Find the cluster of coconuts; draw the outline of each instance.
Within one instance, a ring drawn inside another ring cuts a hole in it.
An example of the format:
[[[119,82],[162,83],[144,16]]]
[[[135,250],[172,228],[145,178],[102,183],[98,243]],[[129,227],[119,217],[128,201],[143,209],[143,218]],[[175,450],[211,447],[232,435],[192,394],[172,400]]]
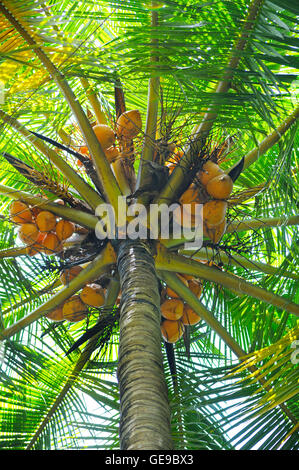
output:
[[[19,238],[23,241],[26,246],[28,255],[33,256],[40,252],[49,255],[57,254],[62,250],[64,241],[71,237],[75,231],[76,227],[72,222],[61,218],[58,220],[56,216],[49,211],[40,209],[29,205],[21,201],[17,200],[11,203],[10,208],[10,220],[19,226],[18,231]],[[44,316],[55,321],[60,321],[67,320],[71,322],[77,322],[86,318],[88,311],[88,307],[101,307],[105,301],[105,290],[99,285],[94,283],[85,285],[80,293],[69,298],[62,304]],[[74,266],[69,269],[64,270],[60,276],[60,280],[63,285],[66,285],[84,269],[80,266]]]
[[[71,322],[78,322],[85,319],[88,316],[88,307],[94,307],[98,308],[104,305],[106,290],[100,285],[95,283],[91,283],[85,285],[80,292],[71,296],[55,309],[45,315],[49,319],[58,322],[65,320]],[[80,273],[83,269],[81,266],[77,265],[63,271],[60,276],[60,280],[64,286],[66,285]]]
[[[31,206],[20,200],[14,200],[10,206],[10,220],[19,226],[18,231],[18,236],[23,243],[27,246],[27,254],[33,256],[40,252],[49,255],[58,253],[62,250],[63,242],[72,236],[75,231],[75,224],[62,218],[59,218],[50,211]],[[63,204],[63,200],[56,200],[57,203]]]
[[[181,208],[174,212],[174,217],[179,216],[181,219],[184,204],[189,204],[189,210],[187,205],[186,208],[190,215],[191,225],[194,226],[195,222],[195,210],[196,204],[203,204],[203,234],[211,240],[215,244],[219,242],[226,230],[226,214],[228,206],[227,199],[230,195],[233,189],[233,182],[230,176],[222,170],[218,164],[208,160],[203,165],[202,169],[198,172],[197,176],[203,190],[202,192],[193,182],[183,194],[180,199]]]
[[[136,137],[139,133],[141,131],[142,125],[141,115],[139,110],[130,110],[121,114],[117,120],[116,125],[116,133],[110,126],[101,123],[93,126],[93,130],[102,148],[109,163],[112,163],[118,159],[121,155],[119,150],[116,145],[116,139],[124,143],[129,141]],[[80,147],[79,151],[90,158],[87,146],[85,145]],[[77,161],[78,166],[83,166],[80,160]]]
[[[180,298],[178,294],[169,287],[167,285],[161,296],[162,301],[160,306],[162,318],[161,325],[161,331],[163,339],[167,342],[174,343],[178,341],[183,335],[185,330],[185,326],[190,325],[194,325],[200,322],[201,318],[196,313],[193,309]],[[191,292],[199,298],[201,296],[203,287],[201,281],[189,275],[183,274],[177,274],[179,278]]]

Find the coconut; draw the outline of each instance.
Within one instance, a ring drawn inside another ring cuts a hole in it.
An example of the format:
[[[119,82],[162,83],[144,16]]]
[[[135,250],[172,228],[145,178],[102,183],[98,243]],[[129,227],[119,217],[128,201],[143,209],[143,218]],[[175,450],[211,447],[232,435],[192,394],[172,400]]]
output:
[[[42,247],[45,254],[50,255],[55,254],[62,250],[62,245],[56,234],[52,233],[47,233],[44,238],[42,243]]]
[[[9,209],[10,215],[10,219],[13,223],[20,224],[28,223],[32,222],[33,215],[27,204],[21,201],[17,200],[12,202]]]
[[[201,183],[205,186],[206,186],[209,181],[213,178],[219,175],[223,175],[224,173],[222,169],[215,163],[210,160],[208,160],[203,166],[201,170],[198,173],[198,177]]]
[[[197,315],[196,312],[187,305],[185,305],[183,314],[181,318],[181,322],[185,325],[194,325],[200,322],[201,320],[200,316]]]
[[[105,302],[105,292],[103,288],[99,285],[95,284],[90,284],[92,285],[87,285],[83,288],[81,292],[80,297],[83,303],[90,306],[95,307],[101,307]]]
[[[63,305],[60,305],[50,312],[44,315],[49,319],[55,321],[62,321],[64,320],[63,313]]]
[[[104,151],[110,147],[115,143],[115,138],[116,140],[115,134],[112,129],[108,126],[104,124],[98,124],[94,126],[93,127],[94,132]]]
[[[178,341],[182,336],[184,332],[185,328],[183,324],[180,320],[174,321],[166,319],[162,322],[161,326],[161,330],[162,336],[165,341],[169,343],[174,343]]]
[[[206,190],[210,196],[211,196],[215,199],[224,199],[228,198],[232,191],[233,187],[233,182],[229,175],[225,174],[221,175],[219,175],[209,180],[206,186]]]
[[[26,245],[30,245],[34,244],[37,240],[39,235],[39,231],[37,226],[33,223],[25,223],[20,226],[18,231],[18,235],[21,241],[23,241]]]
[[[62,218],[57,224],[55,230],[55,232],[59,240],[65,240],[72,236],[75,230],[75,224],[67,220],[63,220]]]
[[[63,307],[63,318],[71,322],[77,322],[86,318],[88,311],[86,306],[81,300],[79,295],[74,295],[64,302]]]
[[[142,123],[141,116],[139,110],[131,110],[123,113],[119,117],[116,124],[117,128],[117,132],[118,136],[123,137],[127,139],[132,139],[138,135],[142,128]]]
[[[50,232],[55,228],[56,224],[56,216],[52,213],[49,211],[40,211],[36,217],[36,223],[41,233],[42,232]]]
[[[179,299],[168,299],[163,302],[161,306],[161,312],[163,317],[170,320],[178,320],[183,314],[184,306],[183,302]]]
[[[218,200],[212,200],[210,201],[209,201],[203,205],[203,220],[204,224],[207,224],[212,227],[221,224],[225,218],[226,213],[228,205],[226,201]]]

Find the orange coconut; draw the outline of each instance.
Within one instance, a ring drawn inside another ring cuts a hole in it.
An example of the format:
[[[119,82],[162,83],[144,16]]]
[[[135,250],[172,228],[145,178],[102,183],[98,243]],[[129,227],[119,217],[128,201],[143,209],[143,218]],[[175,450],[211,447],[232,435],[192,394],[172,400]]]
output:
[[[185,325],[194,325],[200,322],[201,320],[201,319],[196,313],[196,312],[187,305],[185,305],[183,314],[181,318],[181,322]]]
[[[105,302],[105,292],[103,288],[99,285],[95,284],[90,284],[92,285],[87,285],[83,288],[81,292],[80,297],[83,303],[90,306],[95,307],[101,307]]]
[[[209,224],[205,223],[204,222],[203,228],[203,232],[204,236],[208,237],[214,244],[216,244],[220,241],[226,230],[226,219],[224,219],[221,223],[215,226],[210,226]]]
[[[64,320],[63,313],[63,305],[60,305],[50,312],[44,315],[49,319],[55,321],[62,321]]]
[[[39,233],[38,237],[35,243],[27,247],[27,254],[30,256],[35,256],[36,254],[41,253],[43,252],[43,248],[42,244],[45,237],[45,234],[43,233]]]
[[[206,190],[210,196],[211,196],[216,199],[224,199],[228,198],[232,191],[233,187],[233,182],[229,175],[225,174],[221,175],[219,175],[209,180],[206,186]]]
[[[18,235],[21,241],[23,241],[26,245],[30,245],[34,244],[37,240],[39,235],[39,231],[37,226],[33,223],[25,223],[20,226],[18,231]]]
[[[131,139],[137,136],[141,130],[142,126],[142,122],[141,117],[139,110],[131,110],[123,113],[119,117],[116,124],[117,128],[117,133],[118,135],[127,139]]]
[[[225,217],[228,205],[226,201],[218,200],[213,200],[209,201],[203,205],[203,220],[204,224],[208,224],[210,226],[214,226],[218,225],[222,223]]]
[[[224,173],[222,169],[215,163],[210,160],[208,160],[203,166],[201,170],[198,172],[198,176],[201,183],[205,186],[206,186],[209,181],[213,178],[219,175],[223,175]]]
[[[178,321],[174,321],[166,319],[161,324],[161,330],[162,336],[165,341],[170,343],[174,343],[176,342],[181,338],[184,333],[185,328],[184,327],[183,323],[179,320]]]
[[[112,129],[108,126],[104,124],[98,124],[94,126],[93,125],[93,129],[97,138],[100,143],[102,148],[105,150],[112,146],[115,142],[116,137]]]
[[[79,295],[73,295],[63,303],[63,318],[71,322],[77,322],[86,318],[88,311],[86,306],[81,300]]]
[[[38,227],[41,232],[50,232],[55,228],[56,224],[56,216],[52,213],[48,211],[40,211],[36,218],[36,223]]]
[[[61,219],[57,224],[55,228],[55,232],[59,240],[65,240],[72,236],[75,230],[75,224],[67,220],[66,220]]]
[[[179,296],[174,290],[167,286],[166,288],[166,292],[169,297],[177,299],[180,298]],[[187,288],[188,286],[188,281],[181,275],[177,274],[177,276],[182,282]]]
[[[169,320],[178,320],[183,314],[184,306],[183,302],[179,299],[168,299],[163,302],[160,308],[161,308],[161,313],[163,317]]]
[[[73,279],[81,272],[83,268],[80,266],[74,266],[70,268],[63,271],[60,276],[60,280],[62,283],[62,284],[66,285]]]
[[[199,298],[201,296],[202,290],[202,284],[199,280],[193,279],[186,281],[188,282],[188,286],[191,292]]]
[[[202,222],[202,213],[200,205],[199,207],[199,202],[192,202],[183,205],[185,206],[179,206],[173,210],[173,219],[179,226],[184,227],[193,228],[197,225]]]
[[[200,198],[199,194],[198,189],[194,184],[191,184],[191,185],[183,194],[180,198],[180,203],[183,204],[190,204],[194,202],[200,203]]]
[[[27,204],[21,201],[17,200],[12,202],[9,209],[10,215],[10,220],[15,223],[17,224],[21,224],[28,223],[32,222],[33,215]]]
[[[42,243],[42,247],[45,254],[49,255],[57,253],[62,250],[62,246],[60,241],[55,233],[47,233]]]

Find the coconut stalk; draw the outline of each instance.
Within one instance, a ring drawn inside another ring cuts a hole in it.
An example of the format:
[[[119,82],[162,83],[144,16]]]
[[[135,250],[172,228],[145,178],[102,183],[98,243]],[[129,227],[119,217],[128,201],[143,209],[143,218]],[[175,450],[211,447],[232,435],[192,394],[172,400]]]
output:
[[[118,369],[117,373],[120,392],[120,450],[169,450],[173,448],[170,430],[170,412],[167,393],[167,388],[164,376],[161,347],[160,312],[160,299],[153,257],[147,244],[140,241],[125,240],[119,244],[118,255],[118,268],[122,295],[120,309],[120,335]]]
[[[27,246],[22,246],[20,247],[12,247],[0,250],[0,259],[9,258],[15,258],[20,256],[27,255]]]
[[[92,87],[89,83],[87,79],[83,77],[80,77],[80,81],[82,85],[86,92],[86,95],[90,103],[96,118],[97,122],[100,124],[107,124],[107,120],[105,112],[103,110],[96,93],[94,91]]]
[[[133,140],[121,139],[120,137],[119,143],[121,152],[121,156],[111,163],[115,176],[122,191],[123,195],[129,196],[135,189],[136,185],[136,178],[135,171],[133,163],[134,155],[134,145]],[[114,88],[115,106],[116,120],[124,113],[126,112],[125,98],[121,83],[119,79],[117,79]]]
[[[299,317],[299,305],[285,298],[272,293],[264,289],[252,284],[237,276],[221,271],[220,270],[203,264],[199,262],[168,251],[163,247],[159,246],[155,260],[156,269],[159,270],[175,272],[192,275],[220,285],[228,289],[235,291],[240,294],[247,295],[262,301],[293,314]]]
[[[235,220],[230,222],[227,227],[226,233],[246,231],[254,230],[262,228],[281,227],[299,225],[299,215],[292,216],[286,216],[267,218],[253,219],[249,219],[241,221]]]
[[[288,216],[268,218],[250,219],[246,219],[242,221],[236,220],[229,222],[226,228],[226,233],[247,231],[256,230],[261,228],[280,227],[299,225],[299,214],[294,216]],[[182,245],[195,239],[194,238],[188,239],[184,237],[178,239],[174,239],[160,240],[164,247],[169,249],[177,247]]]
[[[147,162],[153,161],[154,153],[154,143],[156,138],[157,122],[159,102],[160,77],[155,75],[158,60],[156,48],[158,40],[153,38],[151,42],[151,56],[150,60],[151,72],[151,76],[149,80],[148,91],[147,110],[145,132],[140,164],[137,178],[136,189],[139,189],[147,178]],[[158,25],[158,12],[154,10],[151,13],[151,28],[155,29]],[[157,2],[153,1],[151,6],[155,7]]]
[[[293,273],[289,272],[281,271],[280,267],[275,267],[269,264],[264,263],[257,261],[253,261],[242,256],[235,254],[231,255],[227,255],[220,247],[216,251],[209,247],[205,247],[198,250],[187,250],[181,249],[178,253],[183,256],[188,256],[194,259],[211,261],[216,260],[215,262],[233,266],[240,267],[251,270],[256,271],[262,272],[266,274],[273,275],[277,275],[291,279],[298,280],[299,276]]]
[[[37,440],[55,413],[69,391],[74,385],[80,373],[88,362],[97,345],[98,338],[102,332],[99,332],[89,340],[74,367],[71,371],[68,379],[44,418],[28,444],[26,450],[32,449]],[[118,295],[119,290],[117,281],[116,283],[112,280],[107,289],[105,305],[106,308],[111,308],[114,304]]]
[[[3,120],[5,122],[10,125],[30,142],[56,166],[78,192],[84,200],[88,203],[91,208],[96,209],[97,206],[103,202],[103,201],[98,192],[97,192],[87,183],[78,174],[64,159],[51,148],[46,145],[42,140],[35,136],[22,124],[16,119],[0,110],[0,116]]]
[[[109,270],[111,266],[116,262],[115,253],[110,243],[108,243],[101,253],[73,279],[69,283],[69,284],[55,294],[41,306],[15,323],[0,332],[0,340],[8,339],[9,338],[25,328],[46,314],[49,313],[87,284],[98,278]]]
[[[281,124],[264,139],[262,141],[257,147],[246,154],[244,158],[243,171],[244,171],[251,165],[258,160],[258,158],[264,154],[280,140],[280,139],[290,128],[297,120],[299,116],[299,105]]]
[[[175,274],[164,271],[158,271],[159,277],[167,283],[190,307],[202,319],[209,325],[231,350],[241,362],[246,359],[247,354],[221,324],[214,316],[200,301],[180,280]],[[282,402],[279,406],[285,414],[286,414],[293,424],[297,424],[297,419]],[[259,381],[265,390],[270,391],[271,388],[263,377],[259,377]],[[249,366],[248,369],[251,373],[255,373],[259,370],[254,366]]]

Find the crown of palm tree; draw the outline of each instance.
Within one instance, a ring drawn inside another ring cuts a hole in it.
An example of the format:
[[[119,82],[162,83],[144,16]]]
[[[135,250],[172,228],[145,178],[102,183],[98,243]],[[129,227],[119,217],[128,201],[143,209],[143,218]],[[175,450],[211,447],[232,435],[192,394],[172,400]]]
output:
[[[296,348],[298,344],[298,181],[296,81],[296,9],[291,0],[261,0],[209,3],[184,0],[145,1],[133,0],[70,2],[4,0],[0,5],[1,166],[0,270],[1,448],[8,449],[98,448],[113,449],[298,449],[298,374]],[[129,209],[134,202],[162,207],[181,202],[191,188],[204,208],[215,202],[225,208],[225,224],[220,236],[204,212],[204,240],[200,249],[186,250],[187,238],[130,239],[99,239],[96,235],[99,219],[96,208],[108,202],[120,220],[119,199],[124,196]],[[11,200],[25,203],[39,229],[38,214],[53,214],[57,226],[29,243],[20,242],[20,221],[13,221]],[[214,162],[234,187],[228,195],[218,197],[200,178],[207,162]],[[171,300],[183,309],[177,321],[171,320],[180,333],[174,345],[165,332],[167,320],[164,302]],[[140,112],[141,125],[128,118],[134,133],[125,135],[118,119],[134,109]],[[110,147],[104,145],[94,126],[101,124],[111,131]],[[58,223],[70,222],[70,236],[58,238]],[[193,325],[181,322],[186,309],[201,318]],[[98,303],[86,300],[87,288],[104,299]],[[62,275],[80,266],[76,276],[63,281]],[[77,302],[75,318],[69,309],[72,300]],[[194,281],[201,293],[190,287]]]

